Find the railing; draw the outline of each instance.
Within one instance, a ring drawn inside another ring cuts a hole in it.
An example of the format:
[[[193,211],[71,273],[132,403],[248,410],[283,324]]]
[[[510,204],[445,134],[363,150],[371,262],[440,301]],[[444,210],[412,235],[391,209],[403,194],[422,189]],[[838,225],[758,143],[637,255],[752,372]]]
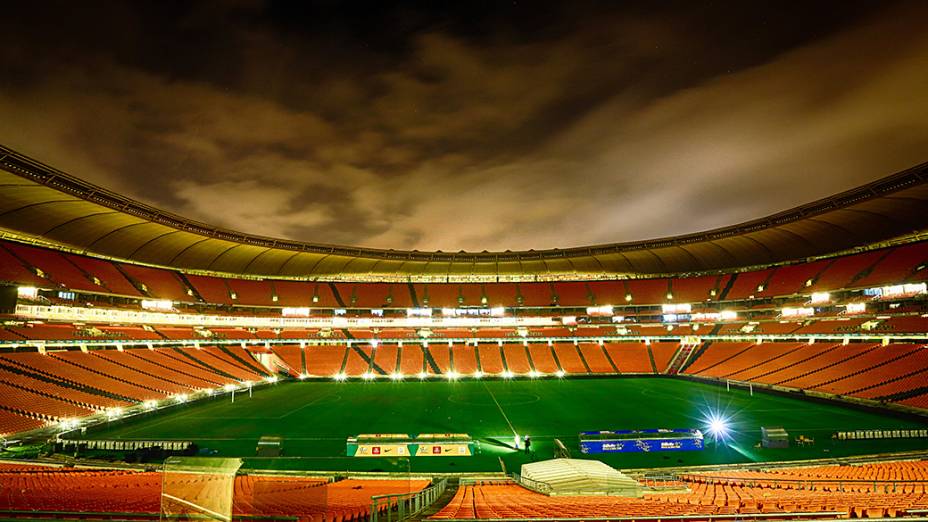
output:
[[[619,495],[624,496],[628,494],[630,488],[612,488],[604,487],[600,489],[560,489],[555,492],[553,487],[547,483],[527,478],[517,473],[511,473],[511,479],[521,486],[532,491],[549,496],[556,495],[600,496]]]
[[[419,514],[439,498],[445,492],[447,485],[447,478],[442,478],[432,485],[418,492],[372,496],[371,501],[370,522],[400,522]]]
[[[547,483],[538,481],[521,476],[519,473],[512,473],[511,476],[514,481],[523,487],[541,494],[550,495],[552,491],[552,487]]]
[[[678,475],[670,473],[647,473],[638,477],[633,477],[645,488],[652,491],[671,490],[676,490],[687,487],[680,479]]]

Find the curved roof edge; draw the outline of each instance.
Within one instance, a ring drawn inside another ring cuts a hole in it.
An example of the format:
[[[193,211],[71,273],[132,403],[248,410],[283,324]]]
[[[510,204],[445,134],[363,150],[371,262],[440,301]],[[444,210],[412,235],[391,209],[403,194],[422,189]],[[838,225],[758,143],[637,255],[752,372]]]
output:
[[[845,192],[755,220],[707,231],[658,239],[560,249],[494,252],[427,252],[377,249],[302,242],[252,235],[216,227],[178,216],[94,185],[0,145],[0,226],[10,231],[91,254],[175,268],[260,276],[312,277],[389,274],[430,277],[475,275],[480,276],[529,276],[543,274],[600,274],[604,275],[690,273],[774,264],[827,255],[928,231],[928,162]]]

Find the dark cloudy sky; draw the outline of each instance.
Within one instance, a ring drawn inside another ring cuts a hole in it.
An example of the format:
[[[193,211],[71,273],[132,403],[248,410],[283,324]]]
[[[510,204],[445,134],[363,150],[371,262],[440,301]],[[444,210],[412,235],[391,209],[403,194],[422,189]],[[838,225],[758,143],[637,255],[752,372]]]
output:
[[[926,2],[551,2],[427,2],[402,4],[337,2],[35,1],[5,4],[0,47],[0,142],[87,180],[188,217],[247,232],[317,242],[404,249],[495,250],[562,247],[642,239],[697,231],[755,218],[856,186],[928,160],[928,9]]]

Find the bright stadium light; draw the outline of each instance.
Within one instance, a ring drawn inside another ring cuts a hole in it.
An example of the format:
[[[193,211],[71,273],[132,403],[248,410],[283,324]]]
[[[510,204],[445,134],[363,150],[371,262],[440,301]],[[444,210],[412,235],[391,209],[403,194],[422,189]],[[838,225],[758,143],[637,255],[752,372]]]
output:
[[[543,375],[542,373],[536,370],[530,370],[528,374],[530,378],[537,378]]]
[[[501,376],[506,379],[510,379],[514,377],[514,373],[512,371],[506,370],[501,373]]]
[[[445,373],[446,378],[449,380],[455,380],[459,378],[459,373],[455,371],[449,371]]]
[[[706,432],[717,442],[722,441],[729,437],[731,429],[730,426],[730,420],[728,419],[720,413],[715,411],[711,411],[705,416]]]
[[[147,400],[142,403],[145,410],[152,410],[158,407],[158,403],[156,400]]]
[[[278,381],[278,377],[276,376],[269,376],[265,378],[265,381],[269,383],[275,383]]]
[[[722,320],[733,320],[737,319],[738,315],[736,311],[728,310],[724,310],[719,313],[719,318]]]
[[[374,375],[373,373],[368,371],[362,374],[362,379],[368,381],[374,379]]]
[[[231,383],[230,383],[223,385],[223,390],[227,392],[230,392],[235,390],[236,388],[235,384]]]
[[[862,313],[866,311],[866,304],[861,302],[862,303],[849,303],[845,306],[847,314],[853,314]]]
[[[337,373],[333,376],[334,380],[339,381],[344,381],[347,379],[347,375],[343,372],[338,372],[340,373]]]
[[[304,373],[300,373],[298,377],[299,380],[304,380],[309,377],[308,376],[308,375]]]
[[[566,374],[566,372],[560,369],[556,371],[555,374],[558,378],[563,378]]]
[[[395,372],[391,373],[390,378],[394,381],[398,381],[403,380],[404,376],[402,373],[398,372]]]
[[[816,292],[811,294],[810,300],[812,304],[819,304],[828,303],[830,300],[830,293],[826,292]]]
[[[476,379],[481,379],[484,375],[484,373],[483,372],[478,370],[473,373],[473,377]]]
[[[421,380],[423,380],[427,378],[428,376],[429,375],[425,372],[423,371],[418,373],[418,378]]]
[[[38,296],[38,289],[35,287],[23,286],[25,287],[17,287],[17,293],[18,297],[29,299],[36,299]]]
[[[106,415],[108,419],[113,419],[117,418],[121,416],[123,412],[122,408],[116,407],[112,408],[111,408],[106,411]]]
[[[64,430],[68,430],[76,428],[79,424],[79,420],[75,419],[62,419],[59,423],[60,428]]]

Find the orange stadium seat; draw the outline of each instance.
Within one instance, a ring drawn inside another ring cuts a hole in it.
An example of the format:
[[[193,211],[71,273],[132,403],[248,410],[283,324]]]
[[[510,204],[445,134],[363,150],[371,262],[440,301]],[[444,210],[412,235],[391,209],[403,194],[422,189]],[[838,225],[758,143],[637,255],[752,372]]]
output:
[[[493,375],[502,373],[504,369],[502,360],[500,347],[495,343],[480,343],[477,348],[477,352],[481,370],[485,373]]]
[[[922,280],[928,278],[928,270],[923,269],[916,275],[916,270],[919,266],[923,266],[928,259],[928,243],[922,242],[915,244],[897,247],[889,250],[884,255],[872,268],[867,275],[853,282],[852,286],[861,288],[892,285],[901,283],[908,280],[917,279]]]
[[[648,346],[643,343],[606,343],[605,348],[611,359],[621,373],[654,373],[648,351]]]
[[[423,349],[419,343],[406,343],[398,349],[401,350],[400,371],[405,375],[416,375],[425,370],[425,365]]]
[[[571,343],[554,343],[554,349],[555,355],[559,364],[560,368],[569,374],[586,374],[588,371],[578,351],[578,347]]]
[[[762,288],[764,284],[773,272],[773,270],[761,270],[758,271],[738,273],[733,276],[734,281],[730,283],[731,287],[727,293],[721,296],[722,299],[733,300],[749,299],[751,296],[762,297],[771,295],[757,288]]]
[[[436,343],[430,343],[427,350],[438,367],[438,374],[447,374],[451,369],[451,348],[446,342],[440,342]]]
[[[306,367],[307,371],[310,375],[317,376],[331,377],[341,371],[346,357],[346,346],[321,345],[323,346],[307,346],[304,351],[306,360]]]
[[[138,297],[142,295],[120,271],[116,267],[113,263],[97,259],[84,256],[69,254],[65,254],[65,257],[89,276],[97,278],[102,284],[105,289],[114,294],[127,296]]]
[[[716,276],[708,276],[677,278],[671,279],[671,292],[674,302],[683,303],[695,303],[718,299],[718,291],[724,287],[730,275]],[[711,290],[716,290],[716,296],[711,295]]]
[[[399,370],[398,347],[396,344],[379,344],[373,351],[374,364],[378,367],[382,369],[388,374],[394,373]]]
[[[187,290],[175,273],[170,271],[125,263],[117,264],[119,270],[145,287],[148,295],[154,298],[185,302],[191,302],[195,299],[188,294]]]
[[[503,354],[507,369],[517,375],[523,375],[527,374],[531,371],[531,367],[528,358],[527,348],[521,344],[506,343],[503,347]]]
[[[580,343],[578,346],[581,354],[589,367],[592,373],[616,373],[616,369],[608,357],[603,347],[597,343]]]
[[[455,344],[452,348],[452,353],[454,370],[460,374],[465,375],[471,375],[477,371],[476,350],[474,346],[467,344]]]
[[[552,374],[558,371],[559,367],[553,355],[552,347],[546,344],[529,343],[529,353],[536,371],[546,374]]]

